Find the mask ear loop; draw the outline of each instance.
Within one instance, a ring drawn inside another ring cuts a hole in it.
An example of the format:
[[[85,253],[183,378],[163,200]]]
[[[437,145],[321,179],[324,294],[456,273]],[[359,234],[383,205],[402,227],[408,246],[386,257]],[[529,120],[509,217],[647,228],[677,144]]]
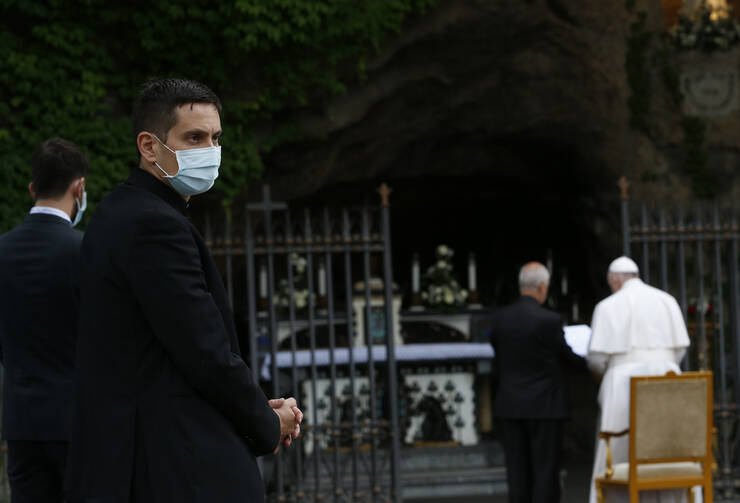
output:
[[[154,163],[162,172],[165,178],[166,178],[170,179],[175,177],[177,175],[169,175],[160,165],[157,161],[154,161]],[[158,136],[152,133],[152,135],[159,143],[176,156],[176,152],[169,147],[157,137]],[[178,173],[179,171],[179,165],[178,167]]]

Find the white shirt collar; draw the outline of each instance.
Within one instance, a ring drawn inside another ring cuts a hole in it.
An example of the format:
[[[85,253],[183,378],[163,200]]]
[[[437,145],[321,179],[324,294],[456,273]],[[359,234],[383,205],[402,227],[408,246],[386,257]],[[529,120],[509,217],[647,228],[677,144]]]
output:
[[[35,206],[30,209],[30,214],[45,214],[52,215],[56,216],[65,220],[71,224],[71,219],[69,215],[65,212],[57,208],[50,207],[46,206]]]

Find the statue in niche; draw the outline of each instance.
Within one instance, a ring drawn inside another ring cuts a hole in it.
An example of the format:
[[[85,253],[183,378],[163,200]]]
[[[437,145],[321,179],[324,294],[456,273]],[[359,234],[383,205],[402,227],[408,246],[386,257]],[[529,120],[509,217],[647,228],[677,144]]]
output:
[[[418,415],[425,415],[421,427],[421,433],[423,441],[444,442],[452,441],[452,433],[447,420],[446,414],[440,401],[436,398],[426,394],[419,402],[415,411]]]

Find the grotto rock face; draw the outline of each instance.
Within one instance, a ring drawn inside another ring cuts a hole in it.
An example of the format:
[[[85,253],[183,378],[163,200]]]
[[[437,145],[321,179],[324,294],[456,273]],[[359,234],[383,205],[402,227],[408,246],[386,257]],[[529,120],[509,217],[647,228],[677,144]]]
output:
[[[304,114],[293,118],[302,132],[322,139],[282,146],[265,158],[266,178],[282,199],[308,197],[328,187],[420,177],[493,175],[498,190],[508,191],[511,187],[544,179],[547,187],[557,180],[566,187],[574,179],[596,198],[616,198],[615,179],[624,174],[634,180],[659,180],[654,185],[642,184],[643,193],[689,196],[691,192],[676,171],[680,163],[681,109],[669,100],[657,70],[652,71],[651,134],[640,133],[631,128],[628,102],[631,92],[624,66],[630,27],[639,11],[646,14],[645,29],[659,38],[665,31],[665,15],[660,0],[637,0],[629,12],[624,1],[560,0],[441,0],[435,8],[413,20],[368,63],[367,80],[353,86],[320,114]],[[736,155],[740,126],[736,117],[729,117],[708,123],[709,164],[728,176]],[[270,136],[270,125],[265,125],[261,136]]]
[[[398,277],[402,277],[411,254],[446,242],[486,257],[497,269],[481,270],[490,285],[489,298],[506,299],[500,288],[510,288],[514,281],[502,271],[516,271],[526,257],[543,260],[547,249],[555,255],[556,269],[572,271],[571,281],[583,292],[583,312],[608,293],[602,277],[608,261],[621,252],[618,179],[625,174],[632,182],[631,194],[637,199],[688,199],[692,196],[689,178],[681,171],[685,150],[681,107],[662,75],[662,65],[647,57],[647,71],[650,75],[648,129],[643,132],[631,126],[630,97],[633,93],[626,62],[631,26],[641,12],[653,41],[665,36],[666,17],[660,0],[635,0],[630,10],[624,0],[441,0],[432,10],[410,21],[367,66],[367,78],[336,99],[322,113],[304,113],[291,118],[305,135],[322,138],[283,145],[265,156],[265,181],[271,184],[274,198],[310,204],[363,202],[382,181],[392,185],[394,241]],[[737,187],[736,165],[740,159],[740,114],[706,120],[706,167],[722,180],[722,195],[729,196]],[[269,123],[259,132],[264,139],[272,133]],[[249,196],[259,198],[257,186]],[[672,65],[680,58],[669,54]]]
[[[331,185],[415,177],[492,174],[501,180],[500,187],[555,173],[568,178],[576,174],[592,183],[596,192],[617,193],[613,184],[631,162],[626,150],[656,155],[629,131],[627,101],[629,94],[624,67],[626,32],[630,17],[621,1],[561,0],[502,1],[442,0],[433,10],[415,20],[368,65],[368,79],[333,102],[323,115],[306,115],[296,118],[301,130],[326,139],[281,147],[266,159],[268,181],[284,198],[307,196]],[[648,2],[650,23],[663,24],[659,2]]]

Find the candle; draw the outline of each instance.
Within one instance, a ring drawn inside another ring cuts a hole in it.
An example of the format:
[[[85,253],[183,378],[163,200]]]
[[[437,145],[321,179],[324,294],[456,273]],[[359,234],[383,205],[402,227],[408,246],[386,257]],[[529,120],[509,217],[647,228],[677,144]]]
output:
[[[324,297],[326,294],[326,273],[324,263],[320,261],[318,272],[318,290],[319,296]]]
[[[420,270],[419,259],[418,254],[414,254],[412,262],[412,293],[419,293],[420,289]]]
[[[573,303],[572,308],[572,321],[577,321],[579,318],[579,311],[578,302],[576,299]]]
[[[553,264],[552,251],[553,250],[549,249],[547,251],[547,255],[546,266],[549,272],[552,273],[553,269]]]
[[[563,296],[567,296],[568,292],[568,284],[567,269],[563,269],[563,275],[561,281],[561,292]]]
[[[469,291],[473,292],[477,291],[476,278],[476,266],[475,257],[474,253],[470,253],[468,263],[468,287]]]
[[[259,292],[260,298],[267,298],[267,271],[264,264],[260,266],[259,277]]]

